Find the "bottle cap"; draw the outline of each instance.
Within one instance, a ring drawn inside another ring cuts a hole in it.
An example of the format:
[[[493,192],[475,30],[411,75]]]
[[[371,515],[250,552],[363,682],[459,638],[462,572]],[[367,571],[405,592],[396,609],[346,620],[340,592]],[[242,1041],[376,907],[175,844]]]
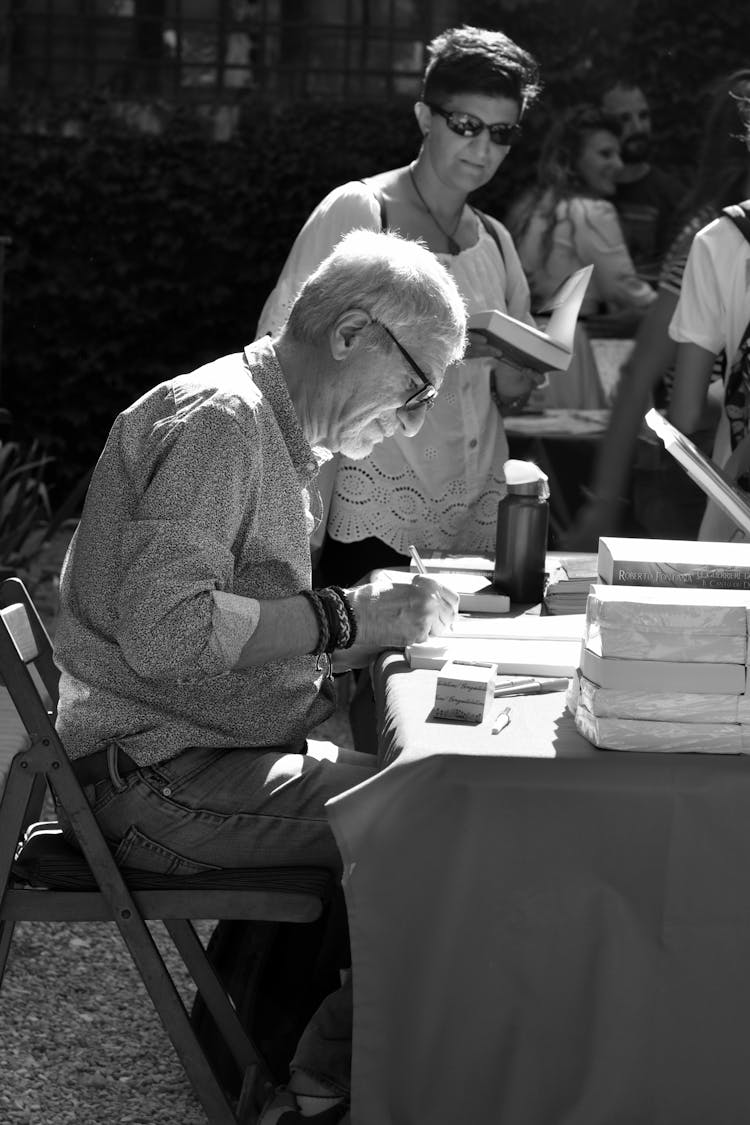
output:
[[[530,495],[536,495],[541,499],[547,499],[550,495],[547,475],[534,462],[509,459],[504,464],[504,470],[506,485],[513,492]]]

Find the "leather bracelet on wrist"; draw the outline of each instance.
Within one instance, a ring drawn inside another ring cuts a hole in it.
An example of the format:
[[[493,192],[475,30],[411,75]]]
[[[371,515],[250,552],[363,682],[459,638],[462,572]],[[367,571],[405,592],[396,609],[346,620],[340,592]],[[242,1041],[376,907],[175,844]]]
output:
[[[357,621],[351,601],[343,589],[336,585],[315,590],[302,590],[301,594],[309,601],[315,613],[319,631],[318,645],[311,651],[316,655],[333,653],[336,649],[347,649],[353,645],[357,635]]]
[[[322,601],[316,592],[312,590],[303,589],[299,592],[310,604],[315,614],[316,620],[318,627],[318,640],[316,646],[310,651],[314,655],[319,655],[328,651],[328,646],[330,643],[330,632],[327,615]]]

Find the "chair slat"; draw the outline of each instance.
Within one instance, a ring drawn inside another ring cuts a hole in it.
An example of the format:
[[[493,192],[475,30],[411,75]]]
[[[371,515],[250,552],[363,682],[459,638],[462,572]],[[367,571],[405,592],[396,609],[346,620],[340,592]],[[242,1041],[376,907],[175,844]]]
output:
[[[39,658],[39,650],[26,609],[22,604],[18,603],[0,610],[0,615],[13,640],[20,657],[25,664],[29,664]]]

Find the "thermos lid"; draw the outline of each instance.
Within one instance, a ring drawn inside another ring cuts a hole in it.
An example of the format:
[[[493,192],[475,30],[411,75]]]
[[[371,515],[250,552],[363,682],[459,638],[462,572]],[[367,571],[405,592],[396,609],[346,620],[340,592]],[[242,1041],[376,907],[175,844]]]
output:
[[[522,495],[534,495],[546,500],[549,496],[548,477],[534,462],[509,459],[504,464],[504,471],[506,483],[509,492]]]

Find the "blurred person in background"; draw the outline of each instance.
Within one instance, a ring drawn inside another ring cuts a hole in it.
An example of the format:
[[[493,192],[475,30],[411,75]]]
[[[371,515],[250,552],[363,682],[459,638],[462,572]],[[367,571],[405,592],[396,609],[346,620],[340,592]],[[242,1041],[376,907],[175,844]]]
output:
[[[567,110],[553,125],[541,150],[535,185],[513,205],[508,220],[532,293],[532,312],[537,312],[572,272],[592,263],[595,268],[580,312],[582,322],[604,313],[616,317],[623,313],[640,317],[655,299],[654,290],[637,275],[625,243],[617,213],[611,201],[622,164],[617,125],[594,106],[584,104]],[[584,325],[579,323],[576,338],[574,359],[566,373],[553,375],[543,393],[545,405],[557,407],[600,408],[607,402]]]
[[[628,248],[639,275],[655,285],[659,277],[662,258],[676,232],[674,217],[685,192],[685,187],[680,180],[652,165],[652,119],[649,103],[642,89],[631,78],[616,76],[606,82],[601,91],[600,108],[619,125],[622,165],[619,171],[613,201],[617,208]]]
[[[750,94],[750,68],[734,72],[714,83],[701,141],[700,155],[690,191],[676,215],[677,234],[663,261],[656,300],[640,325],[632,351],[621,370],[607,434],[600,445],[589,496],[564,544],[569,549],[596,550],[599,536],[617,534],[625,528],[631,533],[666,538],[692,538],[697,534],[705,505],[705,495],[657,444],[637,445],[644,415],[651,405],[666,411],[671,399],[677,344],[668,333],[669,325],[678,303],[687,259],[695,233],[719,215],[723,207],[750,196],[750,158],[738,120],[739,100]],[[711,388],[697,421],[690,419],[691,437],[708,453],[712,447],[720,410],[725,361],[723,353],[714,357],[710,377]]]

